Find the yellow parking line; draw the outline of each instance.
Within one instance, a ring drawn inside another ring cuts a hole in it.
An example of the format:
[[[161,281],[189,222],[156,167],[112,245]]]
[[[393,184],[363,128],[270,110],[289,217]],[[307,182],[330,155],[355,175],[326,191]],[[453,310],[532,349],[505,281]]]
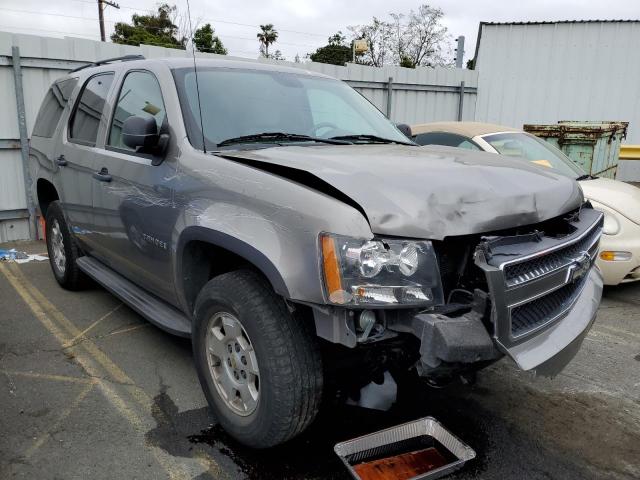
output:
[[[88,327],[82,331],[70,341],[63,345],[63,348],[67,348],[77,342],[77,340],[83,337],[91,330],[101,322],[107,318],[116,311],[123,306],[123,303],[120,303],[113,309],[104,315],[94,322]]]
[[[50,436],[50,432],[57,430],[65,419],[73,412],[94,387],[96,382],[94,381],[85,387],[69,406],[62,411],[57,420],[46,429],[27,450],[24,455],[26,459],[29,459],[44,443]]]
[[[4,370],[0,370],[0,373],[10,376],[18,376],[23,377],[40,379],[63,382],[77,383],[86,384],[94,384],[96,379],[89,379],[81,377],[64,376],[64,375],[47,374],[32,372],[27,372]]]
[[[139,415],[134,412],[131,407],[116,391],[112,385],[102,378],[109,376],[114,381],[121,384],[127,391],[148,413],[154,401],[143,391],[101,350],[89,338],[74,348],[81,348],[85,353],[80,350],[75,352],[75,359],[89,376],[98,379],[97,384],[105,396],[129,422],[138,432],[145,433],[147,429]],[[8,266],[0,263],[0,271],[7,279],[41,324],[51,332],[61,345],[63,345],[82,332],[70,321],[38,290],[27,280],[19,269],[12,264]],[[187,474],[176,463],[175,459],[165,454],[157,447],[151,447],[152,453],[171,479],[188,478]]]

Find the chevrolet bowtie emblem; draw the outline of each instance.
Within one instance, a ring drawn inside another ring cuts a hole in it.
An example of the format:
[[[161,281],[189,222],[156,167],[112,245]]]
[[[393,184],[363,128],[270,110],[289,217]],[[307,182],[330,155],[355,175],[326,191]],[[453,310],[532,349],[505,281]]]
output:
[[[575,259],[573,263],[568,270],[567,283],[572,283],[578,280],[584,276],[589,272],[591,265],[591,256],[586,252],[582,252],[579,257]]]

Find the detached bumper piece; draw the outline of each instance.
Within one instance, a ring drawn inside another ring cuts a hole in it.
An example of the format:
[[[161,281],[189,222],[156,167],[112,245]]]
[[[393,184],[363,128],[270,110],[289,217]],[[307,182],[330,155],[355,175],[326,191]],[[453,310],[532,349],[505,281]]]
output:
[[[427,417],[411,422],[336,444],[334,450],[355,480],[377,479],[382,478],[411,480],[439,478],[461,468],[465,462],[475,458],[475,452],[443,427],[438,421],[431,417]]]
[[[414,333],[421,341],[420,351],[421,361],[418,365],[418,373],[427,376],[431,370],[436,369],[444,363],[449,364],[467,364],[495,360],[503,355],[497,350],[493,341],[478,314],[472,313],[456,318],[452,318],[435,314],[419,314],[414,317],[412,327]]]

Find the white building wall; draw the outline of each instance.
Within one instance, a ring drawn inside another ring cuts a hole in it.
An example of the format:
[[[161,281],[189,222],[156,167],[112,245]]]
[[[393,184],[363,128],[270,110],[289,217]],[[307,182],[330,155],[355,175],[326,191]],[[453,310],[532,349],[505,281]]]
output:
[[[640,144],[640,41],[640,21],[571,22],[516,24],[482,24],[475,69],[478,73],[478,96],[476,104],[476,120],[502,124],[519,128],[525,123],[546,124],[564,120],[584,120],[629,121],[629,130],[625,144]]]

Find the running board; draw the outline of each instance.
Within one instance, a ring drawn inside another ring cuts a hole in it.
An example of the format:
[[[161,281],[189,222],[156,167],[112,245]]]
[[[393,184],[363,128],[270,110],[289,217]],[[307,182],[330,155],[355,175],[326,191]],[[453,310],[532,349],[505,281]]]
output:
[[[122,276],[96,259],[84,255],[76,260],[79,269],[105,288],[146,319],[160,328],[172,334],[184,337],[191,337],[191,322],[182,312],[147,292]]]

